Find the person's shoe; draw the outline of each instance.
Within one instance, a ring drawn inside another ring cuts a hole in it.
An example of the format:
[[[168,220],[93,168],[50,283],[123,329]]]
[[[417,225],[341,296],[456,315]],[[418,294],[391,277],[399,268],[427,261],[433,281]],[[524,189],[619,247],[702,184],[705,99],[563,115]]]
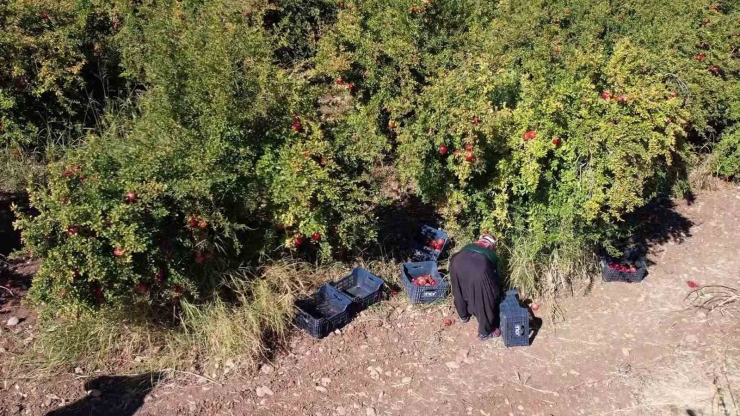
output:
[[[467,324],[470,320],[470,316],[469,316],[465,318],[460,318],[461,325],[462,324]]]
[[[492,333],[485,335],[478,334],[478,339],[481,341],[487,341],[501,336],[501,332],[500,329],[496,328]]]

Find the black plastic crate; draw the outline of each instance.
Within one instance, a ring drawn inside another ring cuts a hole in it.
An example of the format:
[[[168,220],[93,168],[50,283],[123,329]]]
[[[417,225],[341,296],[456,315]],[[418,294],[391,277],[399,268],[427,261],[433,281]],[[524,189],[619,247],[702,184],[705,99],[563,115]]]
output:
[[[421,225],[419,234],[415,238],[413,242],[412,259],[416,262],[433,261],[437,261],[443,253],[449,239],[448,234],[442,231],[426,225]],[[430,246],[431,242],[440,239],[445,240],[438,251]]]
[[[449,285],[447,281],[442,278],[438,270],[437,263],[433,261],[427,262],[419,262],[403,263],[401,266],[401,280],[408,295],[411,303],[430,303],[445,297],[449,289]],[[423,275],[430,275],[438,286],[414,286],[412,280]]]
[[[329,284],[325,284],[318,289],[319,290],[308,298],[296,301],[295,304],[298,310],[298,314],[295,321],[297,326],[305,330],[312,336],[316,338],[320,338],[325,336],[336,329],[341,327],[349,322],[352,306],[352,299],[340,292]]]
[[[331,285],[353,300],[355,304],[355,312],[364,309],[381,300],[384,281],[380,278],[361,268],[354,268],[349,275]]]
[[[500,304],[500,327],[502,334],[504,343],[506,347],[523,346],[528,346],[530,341],[530,314],[528,309],[520,306],[517,290],[509,290]]]
[[[606,255],[601,256],[600,265],[602,273],[602,279],[606,282],[619,282],[638,283],[643,281],[647,273],[647,262],[642,250],[633,247],[626,250],[621,257],[614,257]],[[629,270],[619,269],[620,266],[624,266],[626,264],[634,265],[634,270]]]

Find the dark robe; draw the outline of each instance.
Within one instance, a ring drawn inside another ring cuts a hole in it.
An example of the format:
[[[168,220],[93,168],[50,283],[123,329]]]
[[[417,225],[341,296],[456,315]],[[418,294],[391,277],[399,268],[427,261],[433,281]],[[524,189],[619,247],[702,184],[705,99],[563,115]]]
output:
[[[469,318],[471,314],[476,317],[479,327],[479,334],[488,335],[499,327],[499,304],[502,294],[501,281],[502,277],[497,256],[493,251],[472,244],[465,247],[451,258],[450,265],[451,282],[455,308],[461,319]]]

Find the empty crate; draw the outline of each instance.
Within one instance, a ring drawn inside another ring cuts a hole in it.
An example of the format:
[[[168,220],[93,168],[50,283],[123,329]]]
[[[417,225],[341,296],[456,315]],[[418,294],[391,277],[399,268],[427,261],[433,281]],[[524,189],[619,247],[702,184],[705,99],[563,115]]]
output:
[[[338,290],[353,299],[357,310],[362,310],[381,300],[382,292],[384,281],[366,270],[361,268],[353,268],[351,274],[332,284]]]
[[[401,280],[408,295],[411,303],[430,303],[445,297],[449,289],[449,285],[445,279],[443,279],[439,273],[436,262],[432,261],[420,262],[405,263],[401,265]],[[429,275],[435,282],[437,286],[416,286],[412,283],[413,279],[425,275]]]
[[[298,314],[296,318],[296,325],[305,330],[312,336],[318,339],[349,322],[352,303],[352,299],[342,293],[330,285],[326,284],[318,288],[318,291],[306,299],[298,300],[295,304],[298,309]]]
[[[500,326],[505,346],[507,347],[520,346],[528,346],[530,333],[529,326],[530,313],[527,308],[522,307],[519,302],[518,290],[511,290],[506,292],[505,298],[500,304]]]
[[[449,237],[445,232],[426,225],[422,225],[419,234],[414,238],[412,257],[415,262],[433,261],[437,261],[441,255],[445,248]],[[441,245],[437,245],[436,242],[441,242]]]

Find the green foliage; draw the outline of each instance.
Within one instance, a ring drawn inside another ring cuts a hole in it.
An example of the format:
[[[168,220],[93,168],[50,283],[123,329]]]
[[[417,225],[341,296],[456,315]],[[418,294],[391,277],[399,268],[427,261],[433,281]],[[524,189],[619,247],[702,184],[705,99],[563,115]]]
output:
[[[0,115],[0,152],[9,162],[2,167],[3,186],[15,188],[29,170],[34,171],[37,165],[57,156],[59,150],[78,142],[85,129],[95,128],[98,116],[111,98],[116,97],[123,88],[123,80],[119,77],[118,54],[110,44],[121,24],[112,1],[48,0],[17,1],[13,0],[0,3]],[[23,160],[22,164],[13,162]]]
[[[39,215],[22,215],[18,223],[28,250],[44,260],[33,287],[34,298],[42,303],[69,299],[69,304],[83,307],[108,302],[127,302],[136,295],[163,304],[186,293],[195,296],[218,283],[212,280],[217,271],[243,259],[254,258],[261,249],[283,245],[280,234],[286,239],[285,245],[329,257],[333,246],[353,246],[359,236],[373,236],[367,202],[372,200],[371,189],[362,176],[364,163],[371,162],[386,144],[352,139],[353,132],[363,128],[352,120],[325,126],[313,105],[328,89],[314,86],[273,65],[274,36],[239,13],[225,13],[232,8],[230,2],[213,2],[191,11],[183,10],[178,1],[136,11],[146,17],[120,35],[130,37],[130,49],[123,48],[124,62],[147,84],[135,114],[107,120],[105,134],[88,136],[83,147],[69,152],[60,162],[50,164],[46,179],[31,190],[31,199]]]
[[[31,140],[45,128],[55,129],[70,121],[80,121],[88,102],[87,94],[92,94],[97,98],[109,91],[108,81],[115,71],[115,54],[107,50],[107,42],[118,27],[117,17],[111,5],[105,3],[93,5],[89,2],[36,0],[4,2],[0,7],[3,29],[0,45],[3,61],[0,76],[2,87],[0,94],[3,110],[4,142],[14,138],[23,144],[32,144]]]
[[[732,128],[724,132],[719,142],[714,149],[714,164],[713,168],[716,173],[723,177],[736,179],[740,178],[740,126],[737,125]]]
[[[628,234],[621,220],[684,175],[680,161],[688,151],[687,137],[707,137],[737,119],[738,56],[737,9],[732,5],[715,6],[704,1],[610,3],[596,0],[570,5],[565,2],[499,2],[495,7],[469,1],[452,10],[450,2],[367,2],[340,12],[336,31],[324,37],[317,58],[318,70],[330,76],[354,80],[363,95],[361,112],[386,125],[397,146],[397,166],[403,177],[413,182],[422,198],[439,206],[449,230],[466,239],[483,229],[507,236],[511,244],[529,244],[525,251],[512,246],[512,253],[526,253],[532,264],[547,265],[555,252],[569,256],[572,264],[597,245],[614,251],[613,243]],[[450,153],[443,155],[437,150],[444,144]],[[534,267],[529,278],[542,274]]]
[[[163,304],[184,294],[197,298],[218,283],[219,270],[285,249],[310,258],[329,259],[335,252],[371,243],[375,235],[375,211],[382,202],[377,169],[392,164],[404,182],[444,217],[445,228],[462,241],[485,229],[503,236],[514,283],[529,290],[561,287],[585,269],[596,246],[616,250],[613,243],[629,234],[624,217],[682,180],[684,163],[696,146],[720,133],[721,175],[737,169],[737,123],[740,118],[738,6],[698,0],[620,3],[592,0],[578,3],[530,1],[434,0],[303,1],[171,0],[103,4],[80,2],[65,6],[81,20],[58,41],[73,45],[101,45],[135,94],[130,103],[98,117],[96,133],[84,136],[84,145],[49,165],[47,176],[36,181],[30,194],[39,214],[19,220],[28,250],[45,260],[32,288],[35,300],[87,307],[105,302],[124,303],[137,296]],[[65,67],[89,67],[91,55],[62,47],[53,78],[39,83],[60,99],[59,109],[78,114],[74,92],[88,81]],[[18,97],[3,90],[2,105],[17,109]],[[8,125],[21,126],[22,114],[3,115]],[[97,19],[119,22],[113,33],[102,29]]]

